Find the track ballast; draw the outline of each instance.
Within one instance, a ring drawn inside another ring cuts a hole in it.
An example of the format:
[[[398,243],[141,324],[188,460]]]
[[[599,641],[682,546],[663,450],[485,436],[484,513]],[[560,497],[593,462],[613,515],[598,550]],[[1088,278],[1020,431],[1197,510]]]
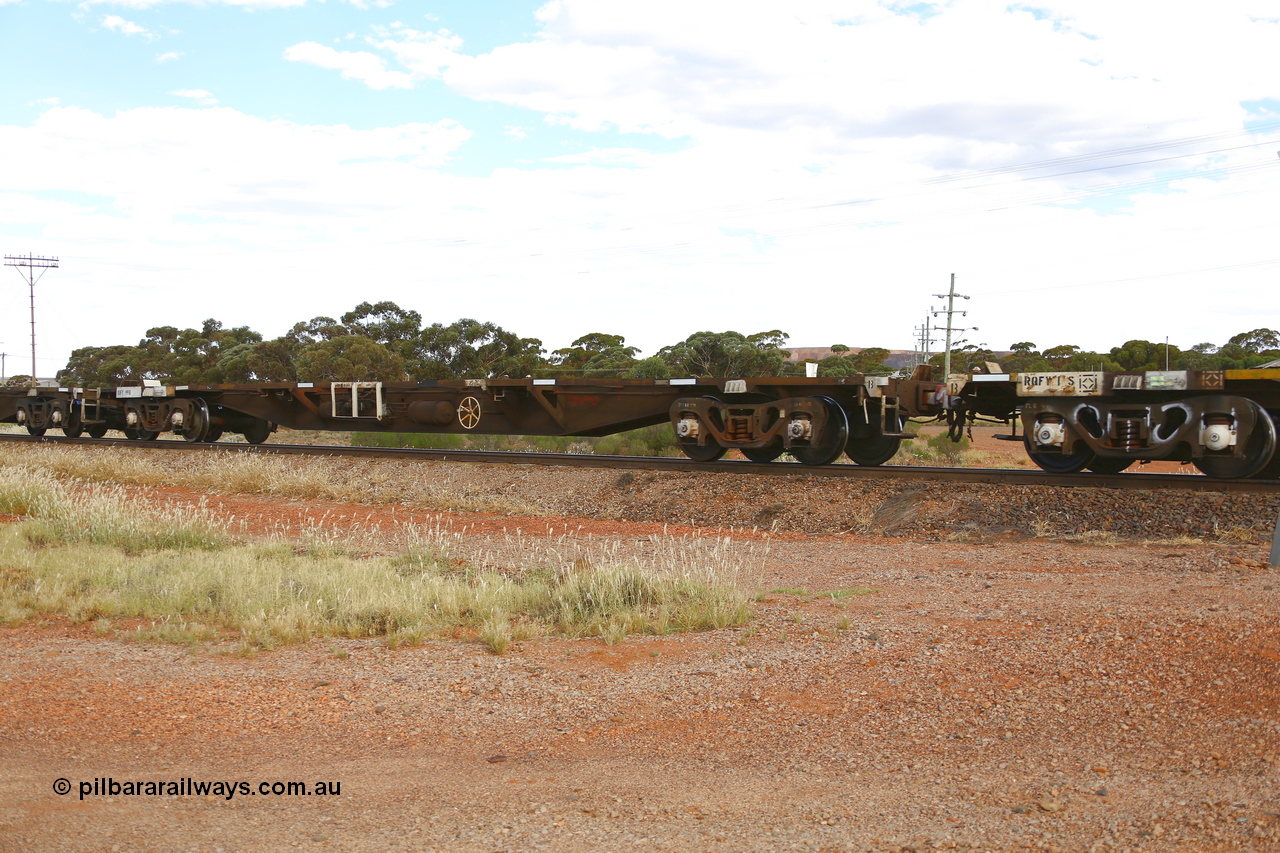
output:
[[[1239,494],[1280,494],[1280,480],[1221,480],[1197,474],[1156,474],[1126,473],[1109,475],[1089,473],[1053,474],[1041,470],[953,468],[906,466],[865,466],[850,464],[810,466],[787,462],[714,461],[699,462],[677,457],[647,457],[496,451],[438,450],[407,448],[357,447],[317,445],[216,443],[157,440],[152,441],[12,435],[0,435],[0,441],[29,444],[179,451],[228,452],[427,461],[647,470],[671,472],[730,473],[790,477],[846,478],[857,480],[907,479],[952,482],[1045,486],[1064,488],[1096,488],[1217,492]]]

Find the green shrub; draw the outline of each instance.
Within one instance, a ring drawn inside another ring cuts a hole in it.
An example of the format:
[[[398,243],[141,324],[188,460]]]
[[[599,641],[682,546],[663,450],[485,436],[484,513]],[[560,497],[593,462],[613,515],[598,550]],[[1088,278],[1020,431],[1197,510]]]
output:
[[[665,423],[600,437],[556,436],[536,436],[476,434],[384,433],[358,432],[352,434],[351,446],[410,448],[450,450],[525,451],[552,453],[587,453],[600,455],[647,456],[679,456],[680,452],[670,425]]]
[[[354,432],[351,438],[351,446],[426,449],[453,450],[464,448],[467,437],[460,434],[444,433],[390,433]]]

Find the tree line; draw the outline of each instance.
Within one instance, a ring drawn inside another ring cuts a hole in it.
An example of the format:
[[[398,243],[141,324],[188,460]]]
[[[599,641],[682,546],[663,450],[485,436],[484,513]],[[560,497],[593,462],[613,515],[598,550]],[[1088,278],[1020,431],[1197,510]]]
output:
[[[665,378],[687,376],[759,376],[804,375],[806,364],[789,361],[788,334],[778,330],[747,334],[732,331],[696,333],[645,358],[620,335],[595,332],[580,337],[568,347],[547,352],[541,340],[518,335],[495,324],[471,319],[425,325],[419,313],[386,301],[360,304],[337,319],[323,316],[295,324],[285,335],[269,340],[246,326],[228,328],[211,318],[198,329],[163,326],[150,329],[139,343],[77,348],[57,377],[60,384],[85,387],[110,386],[151,380],[184,385],[259,382],[385,381],[436,379],[518,377],[552,378],[581,377]],[[1105,353],[1090,352],[1069,344],[1038,350],[1032,342],[1015,343],[1006,354],[967,345],[953,352],[953,371],[962,372],[998,360],[1006,371],[1069,370],[1163,370],[1167,356],[1170,369],[1243,368],[1280,358],[1280,333],[1269,328],[1238,334],[1221,346],[1205,343],[1186,350],[1146,341],[1130,341]],[[817,365],[819,376],[894,373],[885,363],[891,351],[877,346],[858,350],[837,343]],[[941,379],[941,355],[933,357],[935,378]],[[30,377],[14,376],[10,384],[26,384]]]
[[[953,351],[953,370],[964,372],[987,361],[998,361],[1006,372],[1085,371],[1111,371],[1248,369],[1280,358],[1280,331],[1261,328],[1232,336],[1225,344],[1201,343],[1184,350],[1172,344],[1142,340],[1130,340],[1105,352],[1086,351],[1075,345],[1061,345],[1039,350],[1033,342],[1019,342],[1011,345],[1009,353],[998,359],[991,350],[971,347],[964,347],[958,355]]]

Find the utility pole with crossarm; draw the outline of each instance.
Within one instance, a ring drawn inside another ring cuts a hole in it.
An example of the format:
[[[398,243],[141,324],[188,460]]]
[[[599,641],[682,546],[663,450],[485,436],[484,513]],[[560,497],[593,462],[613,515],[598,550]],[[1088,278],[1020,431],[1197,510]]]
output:
[[[967,316],[967,311],[955,311],[954,302],[957,297],[968,301],[969,296],[955,293],[955,274],[951,273],[950,289],[948,294],[933,294],[937,298],[947,298],[947,306],[946,310],[934,309],[931,313],[935,316],[945,313],[947,320],[945,329],[946,333],[944,363],[944,382],[951,374],[952,333],[957,331],[978,330],[977,327],[953,327],[953,314]]]
[[[58,258],[29,256],[5,256],[5,265],[17,268],[26,268],[26,274],[20,272],[29,285],[30,293],[31,355],[32,362],[31,371],[31,384],[33,388],[37,383],[36,354],[36,336],[34,290],[35,283],[42,277],[45,271],[52,268],[58,268],[59,264]],[[36,270],[40,271],[37,276]]]

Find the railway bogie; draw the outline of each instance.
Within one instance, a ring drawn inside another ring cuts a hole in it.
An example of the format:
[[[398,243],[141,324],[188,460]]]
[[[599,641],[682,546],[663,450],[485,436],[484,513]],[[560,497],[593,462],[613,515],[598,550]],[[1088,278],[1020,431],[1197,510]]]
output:
[[[66,436],[102,438],[114,430],[133,440],[153,440],[162,433],[171,432],[189,441],[215,441],[225,432],[241,433],[252,443],[264,442],[275,426],[264,420],[207,400],[210,395],[184,394],[187,389],[148,385],[119,387],[112,389],[48,388],[41,387],[26,389],[0,397],[0,420],[18,423],[34,435],[45,435],[50,429],[59,430]]]
[[[1118,473],[1138,461],[1170,460],[1188,462],[1210,477],[1228,479],[1255,477],[1275,478],[1280,472],[1277,427],[1280,422],[1280,369],[1253,370],[1030,373],[949,377],[948,390],[971,413],[1011,422],[1022,427],[1022,439],[1031,460],[1051,473],[1069,473],[1087,469],[1099,473]]]

